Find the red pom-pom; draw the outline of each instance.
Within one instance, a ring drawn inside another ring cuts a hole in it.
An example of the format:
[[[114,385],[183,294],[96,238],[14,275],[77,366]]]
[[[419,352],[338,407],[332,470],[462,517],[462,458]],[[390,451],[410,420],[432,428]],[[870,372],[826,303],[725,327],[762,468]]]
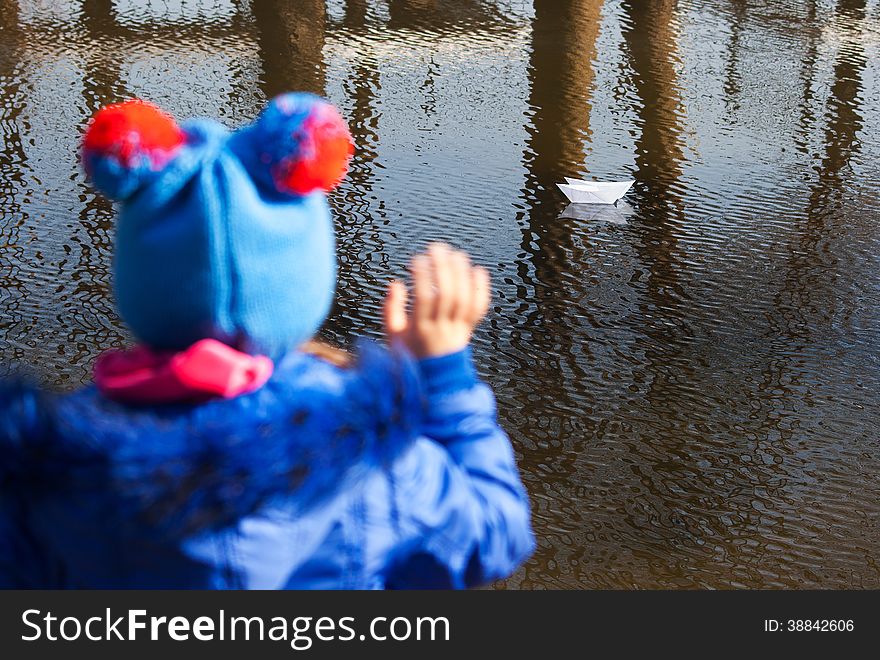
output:
[[[165,113],[151,103],[136,99],[102,108],[93,118],[87,130],[84,140],[84,150],[96,155],[113,156],[124,166],[129,167],[138,165],[139,157],[146,156],[154,166],[161,166],[185,141],[184,133],[171,116]]]
[[[280,187],[296,194],[304,195],[319,189],[328,192],[338,185],[347,172],[349,162],[354,152],[354,144],[347,125],[336,108],[327,103],[320,103],[305,120],[300,130],[305,134],[305,139],[297,158],[289,163],[279,180]]]

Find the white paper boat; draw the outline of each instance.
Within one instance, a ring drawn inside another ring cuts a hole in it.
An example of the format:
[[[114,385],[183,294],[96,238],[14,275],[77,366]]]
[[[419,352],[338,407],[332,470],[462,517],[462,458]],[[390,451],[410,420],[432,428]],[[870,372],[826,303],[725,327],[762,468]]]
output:
[[[575,179],[566,177],[566,184],[557,184],[560,189],[572,203],[581,204],[613,204],[625,195],[633,185],[635,181],[615,182],[593,182]]]

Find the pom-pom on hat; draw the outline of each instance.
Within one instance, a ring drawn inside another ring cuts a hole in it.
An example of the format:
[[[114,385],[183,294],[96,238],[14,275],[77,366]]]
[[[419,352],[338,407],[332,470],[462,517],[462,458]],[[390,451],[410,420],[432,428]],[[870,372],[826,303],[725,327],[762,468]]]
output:
[[[140,100],[131,101],[106,107],[98,113],[87,131],[83,144],[84,164],[96,186],[111,198],[124,199],[133,193],[153,174],[162,170],[175,155],[186,139],[182,130],[172,118],[153,105]]]
[[[98,190],[121,204],[115,242],[114,287],[120,314],[141,341],[157,350],[181,350],[204,338],[217,339],[240,350],[277,357],[313,336],[329,312],[335,287],[336,265],[332,223],[325,193],[340,183],[354,149],[348,128],[336,108],[314,95],[296,93],[276,97],[253,123],[233,133],[211,120],[193,120],[180,125],[153,105],[137,99],[99,110],[87,129],[82,148],[83,167]]]

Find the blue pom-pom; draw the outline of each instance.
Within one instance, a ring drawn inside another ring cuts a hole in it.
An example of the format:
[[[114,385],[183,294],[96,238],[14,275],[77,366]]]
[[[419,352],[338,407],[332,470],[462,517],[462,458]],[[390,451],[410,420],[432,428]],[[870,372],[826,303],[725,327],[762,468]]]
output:
[[[353,143],[348,127],[335,107],[320,97],[307,93],[290,93],[275,98],[252,125],[241,131],[233,138],[232,147],[256,181],[281,193],[297,195],[305,195],[317,190],[329,191],[339,183],[345,174],[353,151]]]
[[[131,163],[123,165],[116,157],[85,153],[83,157],[84,166],[94,186],[110,199],[121,200],[127,199],[141,187],[145,181],[154,171],[149,162],[145,159],[137,164]]]
[[[174,119],[151,104],[136,99],[119,104],[108,106],[99,111],[90,123],[83,140],[82,156],[84,168],[97,188],[111,198],[123,200],[130,196],[153,175],[163,169],[173,158],[185,141],[185,135]]]

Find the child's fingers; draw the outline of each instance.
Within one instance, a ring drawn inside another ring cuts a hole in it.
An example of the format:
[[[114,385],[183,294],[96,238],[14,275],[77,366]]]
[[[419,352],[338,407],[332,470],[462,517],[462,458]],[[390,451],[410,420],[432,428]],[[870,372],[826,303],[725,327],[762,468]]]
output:
[[[455,283],[450,261],[450,250],[448,246],[437,242],[429,247],[429,253],[432,269],[433,281],[436,291],[434,310],[434,318],[447,318],[454,304],[455,288]]]
[[[434,316],[436,295],[431,266],[429,257],[423,254],[419,254],[412,259],[410,270],[413,282],[413,317],[418,320],[428,320]]]
[[[384,305],[384,317],[386,333],[391,337],[401,335],[407,331],[408,322],[406,308],[408,294],[405,286],[402,281],[394,280],[389,286]]]
[[[458,319],[469,319],[471,310],[473,295],[473,281],[470,259],[467,254],[461,251],[455,250],[450,253],[450,269],[454,286],[451,292],[452,303],[450,311],[450,317]]]
[[[473,283],[473,295],[471,307],[471,322],[475,325],[479,323],[485,316],[488,312],[491,301],[491,279],[488,270],[483,267],[478,266],[472,269]]]

